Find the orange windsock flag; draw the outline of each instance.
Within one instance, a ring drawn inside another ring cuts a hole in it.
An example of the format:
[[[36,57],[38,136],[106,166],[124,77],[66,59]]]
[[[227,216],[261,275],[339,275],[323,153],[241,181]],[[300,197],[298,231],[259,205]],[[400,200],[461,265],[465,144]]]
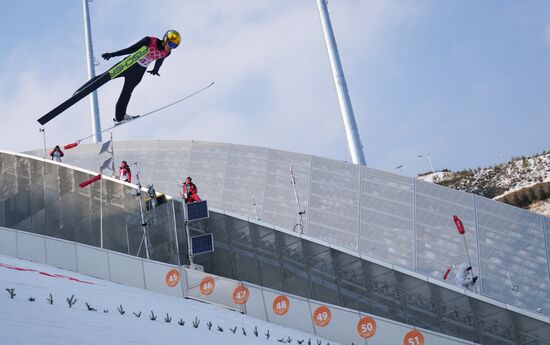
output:
[[[79,145],[80,141],[76,141],[78,142],[71,143],[64,146],[64,149],[71,149]]]
[[[95,182],[100,180],[102,175],[100,174],[98,175],[97,175],[88,180],[85,181],[79,184],[80,188],[83,188]]]

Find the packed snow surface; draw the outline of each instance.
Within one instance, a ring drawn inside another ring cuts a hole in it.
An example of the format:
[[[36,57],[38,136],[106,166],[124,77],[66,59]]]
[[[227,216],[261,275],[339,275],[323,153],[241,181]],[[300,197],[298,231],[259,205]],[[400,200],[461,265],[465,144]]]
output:
[[[111,345],[130,344],[198,344],[202,345],[281,344],[280,339],[296,344],[298,340],[305,339],[304,344],[310,339],[316,345],[317,336],[262,321],[221,307],[186,299],[172,297],[122,285],[47,266],[0,255],[0,345],[35,344],[52,345],[95,344]],[[70,309],[67,300],[74,296],[76,302]],[[7,289],[14,289],[15,295],[12,300]],[[201,321],[197,329],[192,326],[195,319]],[[150,320],[151,311],[158,317],[155,321]],[[86,303],[96,310],[89,312]],[[51,292],[53,304],[47,302]],[[253,334],[256,326],[258,331],[258,338]],[[164,321],[168,316],[172,318],[170,323]],[[117,310],[121,305],[124,315]],[[212,322],[211,331],[206,325]],[[186,323],[182,326],[178,324],[180,320]],[[269,329],[270,338],[265,337]],[[237,327],[235,334],[231,329]],[[324,345],[328,342],[321,339]]]

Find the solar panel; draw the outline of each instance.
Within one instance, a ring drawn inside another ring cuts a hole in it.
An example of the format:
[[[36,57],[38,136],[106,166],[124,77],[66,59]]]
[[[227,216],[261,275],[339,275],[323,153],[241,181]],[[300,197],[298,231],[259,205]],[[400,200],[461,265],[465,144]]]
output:
[[[202,219],[207,218],[209,217],[209,213],[208,209],[207,202],[206,200],[203,201],[190,203],[186,204],[187,208],[187,220],[190,221],[198,220]]]
[[[193,255],[203,254],[204,253],[213,252],[214,250],[213,237],[212,233],[207,234],[191,237],[191,250]]]
[[[109,158],[103,162],[102,167],[101,165],[101,170],[105,170],[108,169],[111,164],[112,160],[112,157]]]
[[[111,144],[111,140],[110,140],[106,142],[105,142],[100,149],[99,155],[100,155],[105,152],[109,152],[109,151]]]

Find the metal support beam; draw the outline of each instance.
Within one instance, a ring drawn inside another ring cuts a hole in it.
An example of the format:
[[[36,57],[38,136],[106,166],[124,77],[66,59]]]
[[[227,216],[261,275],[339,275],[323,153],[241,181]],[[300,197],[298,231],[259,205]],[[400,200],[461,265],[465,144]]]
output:
[[[474,340],[478,343],[481,343],[483,338],[482,336],[483,336],[478,320],[477,312],[474,308],[474,303],[472,303],[472,299],[470,297],[466,297],[467,301],[467,305],[471,314],[473,327],[474,327],[475,334],[477,338],[477,339]]]
[[[397,289],[397,293],[402,309],[404,319],[407,324],[415,326],[417,325],[416,320],[411,320],[411,319],[408,314],[407,305],[405,298],[403,294],[405,291],[402,286],[401,281],[400,273],[394,270],[392,270],[392,272],[395,278],[395,286]]]
[[[339,301],[339,305],[345,306],[346,305],[344,297],[344,295],[342,292],[342,271],[338,265],[337,266],[336,259],[335,250],[331,248],[329,250],[329,254],[331,258],[331,265],[334,271],[335,281],[337,292],[337,296]]]
[[[437,318],[437,322],[436,320],[437,325],[439,328],[437,331],[446,335],[447,331],[443,326],[443,317],[442,308],[439,302],[441,299],[441,297],[437,290],[432,284],[428,284],[428,288],[433,301],[435,305],[435,311]]]
[[[194,263],[193,259],[194,255],[192,253],[192,247],[190,231],[189,227],[188,214],[187,204],[184,198],[183,197],[183,192],[182,195],[182,201],[184,216],[184,220],[185,228],[187,243],[187,251],[188,255],[189,265],[190,268],[194,267]]]

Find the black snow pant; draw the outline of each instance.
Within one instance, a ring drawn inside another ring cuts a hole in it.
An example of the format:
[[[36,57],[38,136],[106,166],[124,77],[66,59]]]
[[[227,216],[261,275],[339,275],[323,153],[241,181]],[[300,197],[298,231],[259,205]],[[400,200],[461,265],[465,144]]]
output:
[[[141,66],[136,63],[128,69],[119,75],[115,78],[124,77],[125,79],[123,87],[120,95],[115,107],[115,120],[119,122],[123,120],[124,116],[126,113],[128,104],[132,93],[134,89],[139,83],[141,81],[146,70],[146,68]],[[108,72],[103,73],[103,74],[96,76],[88,81],[75,92],[75,94],[100,78],[105,76]]]
[[[146,68],[141,66],[136,63],[131,67],[116,78],[123,76],[125,78],[124,85],[118,100],[116,104],[115,111],[116,121],[121,121],[126,113],[128,104],[132,93],[134,89],[141,81],[146,70]]]

